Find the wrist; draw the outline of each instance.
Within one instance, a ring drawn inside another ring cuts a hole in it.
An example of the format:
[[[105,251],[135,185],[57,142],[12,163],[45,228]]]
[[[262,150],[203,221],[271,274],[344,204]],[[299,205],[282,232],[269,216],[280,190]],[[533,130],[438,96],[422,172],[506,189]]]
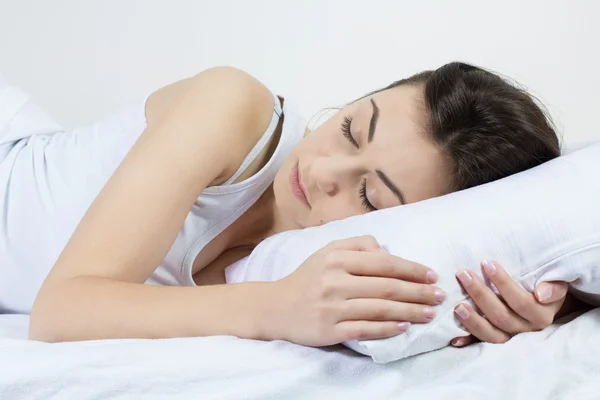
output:
[[[281,323],[282,318],[281,307],[281,292],[279,288],[280,285],[276,282],[257,282],[255,283],[250,283],[253,287],[252,294],[248,299],[247,306],[249,306],[247,314],[248,319],[247,324],[248,330],[246,338],[257,340],[264,340],[268,341],[275,340],[286,340],[282,334]]]

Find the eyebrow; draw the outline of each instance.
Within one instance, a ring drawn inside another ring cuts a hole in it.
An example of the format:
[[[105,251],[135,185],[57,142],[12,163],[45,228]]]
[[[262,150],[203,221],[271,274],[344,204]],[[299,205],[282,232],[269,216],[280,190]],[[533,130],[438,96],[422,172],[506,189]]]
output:
[[[377,175],[390,190],[399,200],[401,204],[406,204],[402,193],[400,189],[380,170],[376,170]],[[372,142],[374,135],[379,116],[379,109],[372,97],[370,100],[373,108],[373,110],[369,126],[368,143]]]
[[[369,125],[368,142],[368,143],[372,142],[374,135],[379,116],[379,109],[374,100],[371,97],[370,101],[372,105],[373,109],[372,114]]]
[[[397,186],[380,170],[376,170],[376,172],[378,176],[383,182],[392,192],[399,200],[401,204],[406,204],[403,194]]]

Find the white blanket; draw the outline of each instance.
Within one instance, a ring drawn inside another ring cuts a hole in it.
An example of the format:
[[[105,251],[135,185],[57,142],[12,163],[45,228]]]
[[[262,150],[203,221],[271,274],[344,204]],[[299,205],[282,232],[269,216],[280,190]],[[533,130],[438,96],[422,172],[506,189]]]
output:
[[[553,325],[542,332],[523,334],[502,345],[479,344],[463,349],[448,348],[383,365],[376,364],[370,359],[342,347],[314,349],[283,342],[262,342],[223,337],[158,340],[118,340],[54,344],[47,344],[23,340],[28,320],[26,316],[0,316],[0,398],[13,400],[56,399],[176,399],[362,399],[470,399],[503,400],[600,399],[600,308],[589,312],[563,325]]]

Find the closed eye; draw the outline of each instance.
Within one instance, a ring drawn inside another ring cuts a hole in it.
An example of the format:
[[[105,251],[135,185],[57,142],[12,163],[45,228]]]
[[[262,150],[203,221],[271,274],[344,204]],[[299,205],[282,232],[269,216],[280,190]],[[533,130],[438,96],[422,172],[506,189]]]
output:
[[[363,207],[369,212],[378,210],[377,209],[369,200],[366,194],[366,180],[363,180],[363,181],[359,190],[359,194]]]
[[[351,133],[351,128],[352,118],[350,117],[344,117],[344,121],[343,121],[341,129],[343,134],[346,138],[354,147],[359,148],[359,144],[357,142],[353,137]]]

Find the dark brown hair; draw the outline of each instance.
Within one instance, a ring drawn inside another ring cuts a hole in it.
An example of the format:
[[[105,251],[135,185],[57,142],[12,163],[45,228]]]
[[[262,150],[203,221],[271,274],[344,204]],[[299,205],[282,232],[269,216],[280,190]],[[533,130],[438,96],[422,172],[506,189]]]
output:
[[[495,74],[478,67],[454,61],[433,71],[425,71],[393,83],[370,94],[407,84],[423,84],[425,105],[428,113],[427,131],[436,144],[438,144],[449,161],[452,180],[450,190],[462,190],[496,180],[534,167],[560,155],[560,144],[551,120],[531,95]]]

